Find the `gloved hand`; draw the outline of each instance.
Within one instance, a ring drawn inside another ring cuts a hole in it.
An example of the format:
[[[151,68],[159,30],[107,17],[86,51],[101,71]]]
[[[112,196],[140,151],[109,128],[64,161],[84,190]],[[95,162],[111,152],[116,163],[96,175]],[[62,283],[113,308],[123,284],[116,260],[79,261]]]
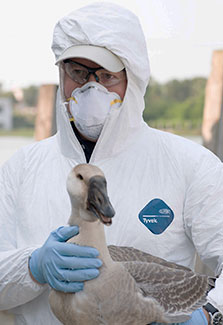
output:
[[[98,250],[92,247],[81,246],[70,243],[65,243],[68,239],[78,234],[79,230],[78,226],[71,226],[67,227],[60,227],[51,233],[43,246],[33,251],[29,260],[29,268],[31,273],[35,280],[42,284],[47,283],[53,288],[59,291],[68,292],[76,292],[83,289],[83,281],[93,279],[99,275],[99,271],[98,269],[102,264],[101,260],[96,258],[99,254]]]
[[[208,325],[208,322],[206,317],[202,308],[195,310],[192,314],[190,319],[188,321],[181,323],[172,323],[168,325]],[[150,325],[166,325],[163,323],[153,323]]]

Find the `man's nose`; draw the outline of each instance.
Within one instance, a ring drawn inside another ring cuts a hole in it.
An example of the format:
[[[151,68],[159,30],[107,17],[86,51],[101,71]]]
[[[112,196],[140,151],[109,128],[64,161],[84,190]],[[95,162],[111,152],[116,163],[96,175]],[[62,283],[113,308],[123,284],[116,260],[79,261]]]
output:
[[[99,80],[98,76],[94,73],[90,73],[88,79],[87,83],[88,82],[92,81],[96,82],[94,81],[99,82]]]
[[[92,81],[96,81],[96,79],[94,75],[92,74],[91,73],[88,80],[89,82]]]

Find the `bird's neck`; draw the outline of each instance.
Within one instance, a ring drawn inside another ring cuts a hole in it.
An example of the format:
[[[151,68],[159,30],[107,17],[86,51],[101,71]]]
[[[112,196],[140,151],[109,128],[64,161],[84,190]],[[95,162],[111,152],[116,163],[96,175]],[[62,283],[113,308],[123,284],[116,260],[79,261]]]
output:
[[[72,219],[73,212],[68,223],[71,225],[78,225],[79,227],[79,233],[78,235],[73,237],[69,242],[72,242],[82,246],[90,246],[96,248],[99,252],[100,253],[99,258],[103,261],[103,265],[107,266],[112,263],[112,260],[109,253],[107,246],[105,237],[104,226],[99,220],[94,222],[91,222],[85,221],[75,216],[75,221],[73,217]]]

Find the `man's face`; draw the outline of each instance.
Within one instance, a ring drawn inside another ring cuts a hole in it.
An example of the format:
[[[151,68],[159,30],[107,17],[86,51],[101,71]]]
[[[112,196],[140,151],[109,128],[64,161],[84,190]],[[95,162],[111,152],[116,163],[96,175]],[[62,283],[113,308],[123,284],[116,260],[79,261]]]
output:
[[[65,72],[64,83],[64,87],[65,97],[67,98],[71,97],[71,95],[74,89],[82,87],[84,85],[81,85],[75,81],[73,81]],[[121,78],[121,81],[116,85],[110,86],[105,87],[108,91],[117,93],[123,101],[127,86],[127,79],[125,78]],[[81,58],[73,58],[72,60],[76,62],[84,65],[90,68],[96,68],[100,67],[99,65],[92,61],[87,59]],[[92,81],[96,82],[94,75],[91,74],[88,81],[85,83]],[[118,77],[123,75],[123,71],[116,73],[111,73],[114,75]]]

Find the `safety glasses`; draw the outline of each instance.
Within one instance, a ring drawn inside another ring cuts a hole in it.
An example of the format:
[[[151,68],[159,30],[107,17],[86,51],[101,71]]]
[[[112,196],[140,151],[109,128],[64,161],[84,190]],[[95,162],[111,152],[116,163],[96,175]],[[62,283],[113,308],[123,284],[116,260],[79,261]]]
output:
[[[98,82],[105,87],[109,87],[117,85],[122,81],[127,79],[126,78],[125,70],[123,70],[117,73],[113,73],[109,71],[104,69],[103,67],[93,68],[88,67],[80,63],[78,63],[70,59],[67,59],[63,61],[63,65],[62,66],[64,70],[69,77],[71,79],[79,84],[83,85],[84,84],[89,81],[90,75],[93,75],[97,83]]]

